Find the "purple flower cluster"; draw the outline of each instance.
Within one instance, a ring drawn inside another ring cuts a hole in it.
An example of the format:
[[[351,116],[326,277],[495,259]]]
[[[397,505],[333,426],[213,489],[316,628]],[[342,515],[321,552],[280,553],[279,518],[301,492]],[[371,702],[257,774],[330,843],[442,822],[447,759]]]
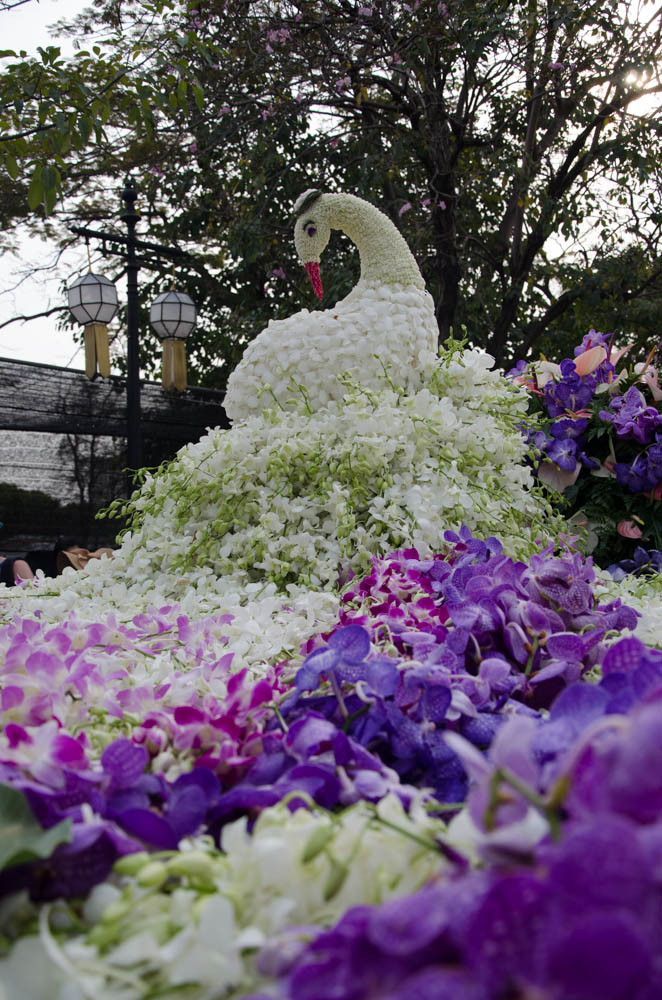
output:
[[[477,540],[465,527],[459,533],[445,532],[445,551],[424,560],[413,548],[374,561],[371,572],[346,589],[337,627],[328,636],[311,641],[289,689],[286,664],[269,670],[265,678],[249,685],[246,672],[231,673],[231,655],[203,641],[206,632],[169,609],[136,618],[130,626],[65,624],[55,627],[22,620],[0,633],[5,663],[0,705],[5,723],[0,746],[0,781],[24,794],[38,822],[47,830],[68,821],[71,837],[47,858],[14,865],[0,873],[0,896],[26,887],[36,900],[81,895],[106,877],[117,857],[137,850],[174,850],[182,836],[209,833],[220,843],[224,824],[242,815],[252,820],[264,808],[286,799],[291,810],[314,802],[329,810],[394,793],[408,809],[418,788],[429,790],[437,803],[457,809],[466,796],[469,766],[462,752],[463,738],[479,760],[492,743],[500,753],[502,727],[508,718],[560,741],[556,693],[589,686],[577,682],[605,656],[605,634],[635,626],[636,612],[616,601],[600,605],[595,595],[592,564],[575,553],[539,552],[526,563],[506,558],[497,539]],[[192,643],[197,665],[159,685],[131,685],[126,670],[112,667],[131,659],[131,648],[188,655]],[[111,741],[94,764],[94,747],[84,733],[85,701],[101,692],[109,723],[130,734]],[[651,669],[648,661],[619,681],[607,652],[607,677],[597,690],[605,703],[632,704]],[[157,770],[162,752],[193,767],[173,781]],[[540,746],[538,761],[548,769],[557,761],[550,745]],[[222,698],[195,689],[219,675]],[[553,724],[540,728],[541,708],[551,706]],[[77,738],[69,733],[55,712],[76,722]],[[139,724],[127,713],[142,713]]]
[[[660,918],[660,887],[647,881],[660,845],[660,830],[647,837],[624,820],[610,819],[577,826],[561,844],[540,852],[539,868],[478,872],[422,889],[416,895],[375,907],[361,906],[349,910],[334,928],[319,935],[304,950],[283,981],[281,997],[291,1000],[410,1000],[413,996],[441,1000],[500,1000],[505,997],[539,997],[545,1000],[654,1000],[662,988],[656,960],[662,928]]]
[[[540,458],[549,460],[568,472],[574,472],[580,462],[588,468],[596,468],[600,464],[586,455],[586,433],[589,426],[587,408],[593,403],[597,386],[614,381],[615,367],[606,359],[586,374],[578,374],[577,361],[585,352],[600,346],[609,352],[609,344],[605,335],[592,330],[574,350],[575,359],[564,359],[560,365],[561,378],[547,381],[543,391],[545,409],[552,422],[547,431],[525,432],[532,448]],[[644,446],[654,444],[647,455],[638,456],[633,463],[617,463],[614,468],[618,481],[634,492],[651,489],[662,480],[662,447],[657,432],[662,424],[662,415],[655,406],[647,405],[645,398],[637,386],[631,385],[623,395],[611,395],[609,410],[601,409],[597,415],[602,422],[611,424],[620,439],[632,441]],[[527,367],[523,362],[508,373],[510,377],[524,378]]]
[[[646,404],[645,398],[636,386],[631,386],[624,395],[613,397],[610,402],[610,412],[602,409],[599,414],[601,420],[612,425],[619,439],[636,443],[640,449],[630,462],[616,462],[613,467],[618,482],[634,493],[652,491],[662,480],[662,434],[659,429],[662,425],[662,414],[654,406]]]
[[[321,714],[309,711],[297,718],[284,732],[266,733],[262,740],[262,752],[240,782],[222,795],[208,818],[210,832],[217,833],[223,824],[242,815],[254,816],[263,808],[273,805],[286,797],[291,810],[306,806],[309,799],[326,809],[349,805],[361,799],[376,802],[389,792],[394,792],[408,808],[416,789],[401,784],[397,774],[372,753]]]
[[[599,416],[603,421],[611,423],[620,438],[633,440],[642,445],[650,444],[656,436],[657,429],[662,425],[662,416],[655,407],[647,404],[644,396],[636,386],[631,386],[624,395],[612,397],[609,404],[611,412],[601,410]]]
[[[659,875],[662,852],[662,653],[628,638],[611,647],[603,662],[604,680],[596,687],[578,683],[566,689],[554,704],[549,722],[536,727],[528,718],[513,718],[504,724],[486,761],[468,744],[463,756],[474,776],[468,807],[478,828],[499,833],[498,847],[481,871],[468,871],[460,864],[453,878],[431,883],[412,896],[375,907],[360,906],[348,911],[334,927],[312,938],[303,929],[277,968],[281,999],[296,1000],[365,1000],[376,995],[387,1000],[404,1000],[416,996],[447,1000],[501,1000],[505,997],[537,996],[546,1000],[650,1000],[662,994],[662,880]],[[523,847],[523,828],[532,810],[547,824],[547,832]]]
[[[53,786],[25,778],[16,766],[0,765],[0,782],[11,786],[24,794],[37,820],[46,830],[67,819],[71,825],[71,842],[59,846],[45,863],[41,860],[13,866],[0,872],[0,897],[26,887],[35,900],[82,895],[107,876],[118,856],[145,849],[174,849],[182,837],[196,833],[206,826],[213,807],[221,796],[218,778],[208,769],[201,766],[169,783],[162,775],[147,773],[148,755],[145,749],[122,737],[107,747],[101,755],[101,770],[82,768],[80,759],[71,760],[68,767],[60,760],[59,781]]]
[[[539,430],[531,437],[533,446],[540,456],[573,473],[579,463],[588,468],[597,468],[599,464],[586,454],[586,432],[588,428],[588,420],[585,414],[594,397],[598,385],[607,382],[613,376],[614,368],[609,362],[605,361],[589,374],[579,375],[572,359],[566,359],[560,364],[561,380],[549,380],[544,387],[544,396],[546,411],[552,420],[548,433]],[[586,348],[582,347],[575,350],[576,355],[589,347],[604,346],[604,334],[595,334],[594,341]]]
[[[320,713],[395,770],[403,782],[432,787],[436,798],[445,803],[462,801],[466,793],[466,775],[443,733],[449,729],[462,734],[479,748],[487,748],[508,715],[537,716],[564,686],[581,678],[603,656],[605,634],[636,625],[636,612],[617,601],[599,605],[593,591],[594,574],[590,561],[573,552],[557,558],[548,551],[533,556],[528,564],[505,557],[496,539],[481,541],[464,528],[460,535],[446,532],[447,552],[422,560],[416,550],[406,550],[373,562],[372,572],[346,592],[340,628],[330,635],[326,644],[311,650],[297,674],[294,691],[280,706],[288,722],[311,710]],[[389,646],[398,655],[384,655]]]
[[[566,359],[560,363],[561,379],[557,381],[551,380],[547,382],[544,389],[546,409],[550,417],[554,418],[562,416],[569,412],[573,413],[586,408],[592,400],[594,391],[598,383],[594,376],[581,376],[577,373],[574,361],[570,359]]]
[[[616,582],[621,581],[628,575],[641,576],[652,576],[662,571],[662,551],[653,549],[647,550],[637,545],[631,559],[624,559],[610,565],[606,568]]]
[[[201,764],[173,781],[147,770],[150,758],[145,748],[123,737],[113,742],[101,755],[101,769],[90,769],[78,743],[66,734],[60,734],[58,780],[49,785],[25,777],[15,765],[0,765],[0,780],[24,794],[38,822],[47,830],[66,819],[71,823],[71,841],[57,848],[47,862],[37,861],[14,866],[0,873],[0,897],[26,887],[36,900],[81,895],[108,876],[113,863],[120,855],[146,849],[175,850],[181,838],[205,831],[220,841],[222,826],[241,815],[256,816],[260,810],[287,797],[290,810],[306,806],[311,799],[326,809],[350,804],[362,798],[375,802],[393,790],[408,807],[415,790],[401,785],[397,774],[385,766],[382,761],[323,717],[310,712],[283,732],[266,733],[259,741],[260,749],[247,769],[242,758],[234,769],[225,766],[223,785],[213,770]]]

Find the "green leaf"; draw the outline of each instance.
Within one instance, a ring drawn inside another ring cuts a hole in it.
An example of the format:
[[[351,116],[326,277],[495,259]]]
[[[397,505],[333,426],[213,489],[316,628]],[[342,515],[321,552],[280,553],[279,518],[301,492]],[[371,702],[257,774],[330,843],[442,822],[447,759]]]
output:
[[[193,94],[195,102],[199,110],[202,111],[204,104],[204,94],[202,88],[198,86],[193,86]]]
[[[44,191],[47,193],[52,190],[56,190],[58,177],[57,172],[53,166],[46,166],[42,168],[41,177],[41,181]]]
[[[77,125],[78,131],[84,144],[88,142],[92,129],[92,123],[89,118],[80,116]]]
[[[10,177],[14,180],[18,177],[19,171],[18,165],[14,155],[8,154],[5,161],[5,165],[8,173]]]
[[[44,202],[46,214],[49,215],[51,214],[55,205],[57,198],[57,191],[54,187],[45,191]]]
[[[12,787],[0,784],[0,869],[37,858],[48,858],[59,844],[71,841],[71,820],[66,820],[47,830],[43,829],[36,819],[24,795]]]
[[[44,197],[44,186],[41,179],[42,169],[41,163],[36,168],[29,187],[28,194],[28,204],[31,210],[35,210],[41,203]]]

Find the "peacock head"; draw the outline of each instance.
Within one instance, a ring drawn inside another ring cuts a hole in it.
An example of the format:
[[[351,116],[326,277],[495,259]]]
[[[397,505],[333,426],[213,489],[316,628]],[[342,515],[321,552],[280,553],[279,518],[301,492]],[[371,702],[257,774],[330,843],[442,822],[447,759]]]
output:
[[[319,264],[321,254],[327,245],[330,237],[331,228],[328,220],[324,197],[320,191],[310,190],[300,196],[293,209],[296,219],[294,237],[296,250],[306,269],[318,299],[322,299],[323,292]]]

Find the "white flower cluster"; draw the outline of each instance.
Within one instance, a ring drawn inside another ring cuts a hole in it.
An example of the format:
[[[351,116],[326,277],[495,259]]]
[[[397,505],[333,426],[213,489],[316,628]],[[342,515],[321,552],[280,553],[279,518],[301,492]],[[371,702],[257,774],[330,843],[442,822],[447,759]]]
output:
[[[162,594],[167,580],[174,589],[178,579],[197,589],[248,594],[270,583],[291,594],[337,586],[339,573],[367,569],[371,554],[385,554],[405,544],[427,551],[441,546],[444,529],[466,525],[479,536],[497,533],[509,552],[529,551],[549,509],[534,488],[529,471],[522,463],[525,447],[517,427],[527,401],[491,369],[492,359],[479,352],[457,349],[445,353],[429,375],[426,387],[409,396],[389,385],[373,393],[360,386],[349,387],[343,404],[333,403],[311,414],[303,407],[287,413],[277,407],[225,431],[215,429],[198,443],[183,449],[168,470],[148,482],[133,503],[136,524],[123,546],[122,572],[134,576],[146,590],[158,579]]]
[[[615,582],[606,571],[598,571],[602,587],[602,592],[606,595],[603,600],[620,598],[623,603],[635,608],[641,615],[635,630],[635,636],[648,646],[662,648],[662,574],[655,574],[650,577],[627,576],[619,582]]]
[[[224,856],[199,842],[184,842],[178,855],[156,858],[141,854],[127,856],[116,867],[126,874],[94,889],[82,915],[92,930],[81,934],[79,919],[73,922],[64,903],[49,922],[48,910],[41,911],[40,936],[22,937],[0,966],[0,1000],[18,1000],[31,987],[30,1000],[136,1000],[184,987],[187,1000],[215,1000],[243,995],[260,987],[254,952],[266,945],[278,962],[288,946],[296,945],[297,934],[286,928],[331,925],[350,907],[408,895],[445,868],[434,838],[444,835],[444,823],[427,816],[422,806],[406,814],[396,797],[388,795],[375,808],[362,801],[333,816],[315,808],[291,813],[283,803],[262,812],[250,835],[243,819],[223,829]],[[31,967],[35,969],[34,983],[25,981]]]
[[[169,468],[148,480],[134,500],[136,524],[112,559],[91,562],[82,574],[69,569],[59,578],[7,591],[0,605],[2,617],[39,614],[42,621],[59,622],[75,611],[82,621],[104,621],[112,608],[123,623],[141,611],[175,605],[193,621],[222,613],[234,616],[224,630],[225,651],[236,653],[237,670],[247,665],[260,674],[262,664],[287,651],[296,652],[305,640],[328,627],[336,615],[339,574],[368,568],[371,554],[385,554],[403,545],[416,545],[423,551],[440,547],[444,529],[466,525],[479,535],[497,534],[511,554],[524,554],[551,526],[546,509],[523,463],[524,445],[517,426],[526,407],[526,397],[494,372],[488,355],[454,346],[427,372],[427,386],[408,396],[384,379],[375,393],[342,379],[345,398],[309,415],[305,407],[285,412],[277,406],[226,431],[214,429],[199,442],[182,449]],[[149,671],[159,673],[159,661],[149,663]]]
[[[347,297],[330,310],[320,312],[304,310],[284,320],[272,320],[261,334],[247,347],[241,362],[230,378],[224,404],[228,416],[234,421],[259,413],[275,400],[284,408],[298,407],[303,390],[311,410],[317,410],[333,400],[341,401],[345,391],[337,376],[345,372],[369,389],[377,389],[382,386],[385,366],[394,382],[412,393],[423,385],[424,373],[436,357],[438,330],[432,300],[428,293],[413,286],[372,287],[362,280]]]

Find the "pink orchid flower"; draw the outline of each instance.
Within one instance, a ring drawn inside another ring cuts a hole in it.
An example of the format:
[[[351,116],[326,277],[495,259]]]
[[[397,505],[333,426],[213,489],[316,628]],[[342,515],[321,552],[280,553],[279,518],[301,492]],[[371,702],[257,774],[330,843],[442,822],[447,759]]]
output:
[[[638,539],[642,537],[642,529],[631,520],[623,520],[617,524],[617,532],[623,537],[631,539]]]
[[[656,368],[650,368],[642,375],[640,380],[644,382],[648,387],[654,400],[657,402],[662,400],[662,389],[659,384],[659,376]]]
[[[578,375],[583,376],[587,375],[594,371],[607,359],[607,350],[601,345],[596,345],[576,357],[574,361],[576,371]]]
[[[634,343],[630,343],[623,348],[617,349],[613,349],[613,345],[610,345],[608,360],[612,365],[616,366],[617,364],[625,354],[629,352],[635,345]]]

